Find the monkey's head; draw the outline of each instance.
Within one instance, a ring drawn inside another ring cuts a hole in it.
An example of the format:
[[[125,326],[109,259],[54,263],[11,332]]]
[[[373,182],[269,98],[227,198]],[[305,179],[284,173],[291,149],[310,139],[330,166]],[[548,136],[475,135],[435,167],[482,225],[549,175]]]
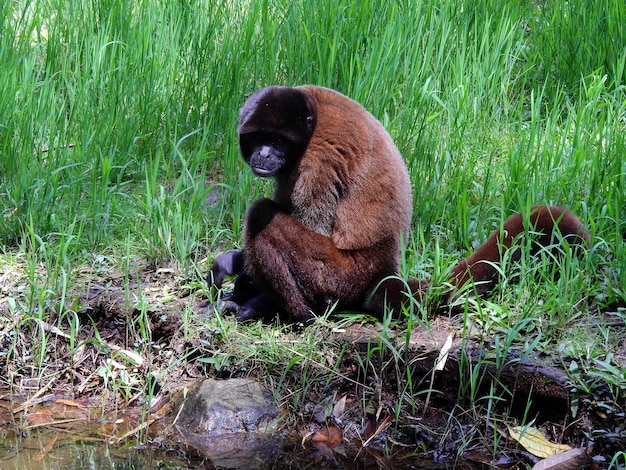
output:
[[[238,129],[240,146],[243,157],[257,176],[270,177],[291,171],[306,149],[316,123],[316,111],[314,102],[307,94],[296,88],[272,86],[260,90],[251,95],[242,108],[240,114],[240,120]]]

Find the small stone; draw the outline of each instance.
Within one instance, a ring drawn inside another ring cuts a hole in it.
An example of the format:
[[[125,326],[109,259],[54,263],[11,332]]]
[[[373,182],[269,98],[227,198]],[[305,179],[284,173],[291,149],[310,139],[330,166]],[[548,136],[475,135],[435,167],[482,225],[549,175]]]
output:
[[[177,396],[172,414],[175,418],[172,423],[183,437],[186,445],[190,446],[201,455],[210,459],[214,465],[225,467],[257,467],[279,452],[281,447],[280,438],[275,435],[276,425],[279,420],[279,410],[270,392],[262,385],[252,379],[231,379],[227,380],[201,379]]]

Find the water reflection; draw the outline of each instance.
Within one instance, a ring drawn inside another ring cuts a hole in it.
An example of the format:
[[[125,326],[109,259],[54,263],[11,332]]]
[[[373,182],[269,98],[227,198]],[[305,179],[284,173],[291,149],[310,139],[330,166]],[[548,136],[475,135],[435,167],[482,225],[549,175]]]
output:
[[[447,467],[433,460],[405,455],[392,457],[371,449],[345,449],[340,453],[323,452],[319,449],[303,448],[300,442],[283,443],[282,450],[277,454],[276,443],[270,443],[267,454],[263,453],[246,460],[236,459],[230,454],[225,456],[213,455],[209,459],[206,455],[198,455],[197,449],[186,448],[192,453],[183,455],[181,451],[164,452],[152,447],[121,447],[110,445],[105,441],[88,438],[82,438],[63,433],[57,434],[47,431],[31,431],[29,435],[19,436],[11,432],[3,437],[0,429],[0,470],[139,470],[150,469],[173,470],[230,468],[297,469],[339,468],[349,470],[388,469],[439,469]],[[459,468],[473,468],[462,464]]]
[[[97,470],[174,469],[180,470],[199,467],[195,466],[190,467],[180,459],[174,457],[170,458],[145,449],[135,448],[122,449],[111,446],[102,441],[88,441],[46,433],[39,435],[32,435],[28,437],[19,437],[15,435],[8,435],[0,441],[0,469],[8,470]]]

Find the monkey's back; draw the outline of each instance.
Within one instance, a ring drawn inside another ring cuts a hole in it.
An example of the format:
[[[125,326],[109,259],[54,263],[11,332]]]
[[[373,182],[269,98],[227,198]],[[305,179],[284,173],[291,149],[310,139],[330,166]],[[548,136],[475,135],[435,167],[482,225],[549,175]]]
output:
[[[309,95],[316,104],[318,114],[316,126],[302,161],[308,166],[318,168],[327,184],[327,188],[336,200],[336,204],[329,235],[338,248],[353,250],[380,245],[385,248],[387,257],[397,258],[400,236],[408,232],[412,214],[412,199],[410,181],[404,161],[388,133],[376,119],[358,103],[335,91],[325,88],[313,86],[298,87]]]

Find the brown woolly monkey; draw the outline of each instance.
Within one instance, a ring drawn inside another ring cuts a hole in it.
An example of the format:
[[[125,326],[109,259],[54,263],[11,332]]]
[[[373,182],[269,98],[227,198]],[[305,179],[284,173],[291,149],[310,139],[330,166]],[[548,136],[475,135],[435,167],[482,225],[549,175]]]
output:
[[[317,86],[287,87],[271,86],[255,92],[246,102],[240,112],[239,139],[242,156],[257,176],[275,178],[274,199],[259,199],[247,211],[243,251],[233,250],[219,255],[214,261],[208,281],[219,288],[227,275],[238,274],[232,294],[222,306],[234,312],[238,320],[262,318],[269,319],[281,313],[294,321],[305,322],[335,304],[340,308],[365,310],[380,317],[386,305],[398,312],[407,298],[406,285],[398,279],[401,238],[407,235],[412,215],[411,189],[407,169],[391,138],[379,122],[358,103],[335,91]],[[507,248],[518,235],[529,230],[540,233],[538,244],[549,245],[556,230],[572,244],[585,245],[589,237],[587,230],[574,214],[561,207],[537,206],[532,209],[526,225],[520,214],[512,216],[473,253],[452,268],[450,283],[459,288],[469,281],[481,281],[474,290],[484,294],[496,280],[502,249]],[[409,280],[411,295],[420,297],[428,281]]]

